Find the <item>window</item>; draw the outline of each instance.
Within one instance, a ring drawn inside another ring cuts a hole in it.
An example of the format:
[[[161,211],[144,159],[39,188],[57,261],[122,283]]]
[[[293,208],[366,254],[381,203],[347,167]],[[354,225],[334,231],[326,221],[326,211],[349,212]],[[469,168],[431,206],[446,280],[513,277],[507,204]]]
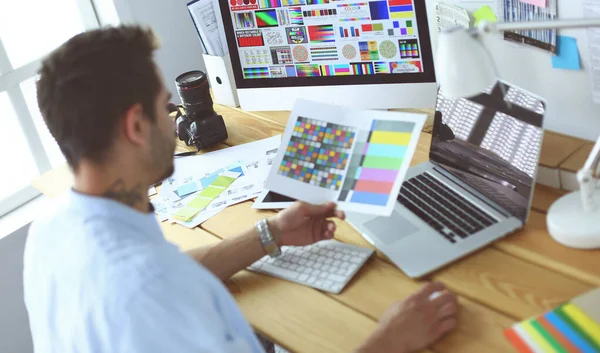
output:
[[[86,30],[99,27],[99,22],[91,0],[42,0],[14,1],[0,1],[0,171],[0,217],[40,194],[30,186],[30,182],[36,177],[63,163],[65,159],[45,125],[38,108],[36,94],[36,74],[43,57],[71,37]]]

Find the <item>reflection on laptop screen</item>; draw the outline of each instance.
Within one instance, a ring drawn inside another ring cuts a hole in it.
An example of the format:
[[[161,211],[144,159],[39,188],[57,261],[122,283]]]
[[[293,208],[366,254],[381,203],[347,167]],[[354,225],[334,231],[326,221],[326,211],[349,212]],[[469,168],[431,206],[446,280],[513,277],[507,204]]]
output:
[[[526,217],[535,180],[543,133],[542,125],[545,106],[539,97],[535,97],[530,93],[503,83],[506,88],[506,97],[502,92],[500,82],[481,94],[467,99],[449,99],[439,93],[437,104],[433,138],[430,154],[430,160],[444,168],[524,222]]]

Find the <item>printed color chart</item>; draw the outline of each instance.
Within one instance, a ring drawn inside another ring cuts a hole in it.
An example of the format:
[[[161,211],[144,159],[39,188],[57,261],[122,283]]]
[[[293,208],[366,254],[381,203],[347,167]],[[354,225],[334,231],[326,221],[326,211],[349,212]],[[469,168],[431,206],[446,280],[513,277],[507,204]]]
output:
[[[420,133],[426,119],[426,115],[380,111],[365,111],[321,103],[298,100],[288,122],[282,140],[282,146],[278,151],[265,186],[269,190],[295,199],[318,204],[330,201],[336,202],[340,210],[388,216],[391,214],[399,191],[415,151]],[[320,70],[330,72],[336,68],[324,67]]]
[[[391,121],[382,121],[374,120],[365,140],[357,142],[350,163],[339,201],[385,206],[392,190],[399,170],[403,163],[407,148],[411,140],[414,123]]]
[[[347,163],[355,136],[355,129],[343,125],[332,124],[317,120],[299,117],[295,124],[291,139],[286,148],[283,161],[279,168],[279,174],[300,181],[325,188],[335,190],[340,188],[343,173]]]

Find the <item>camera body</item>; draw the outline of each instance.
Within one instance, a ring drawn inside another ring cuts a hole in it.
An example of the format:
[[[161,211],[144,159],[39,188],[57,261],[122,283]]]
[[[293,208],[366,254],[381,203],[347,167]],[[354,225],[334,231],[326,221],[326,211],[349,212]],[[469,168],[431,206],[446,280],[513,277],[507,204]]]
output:
[[[180,75],[175,79],[184,112],[180,110],[176,122],[177,129],[176,130],[177,136],[189,146],[195,145],[198,150],[210,147],[228,138],[226,127],[222,116],[217,114],[214,110],[207,77],[205,73],[201,71],[191,71]]]

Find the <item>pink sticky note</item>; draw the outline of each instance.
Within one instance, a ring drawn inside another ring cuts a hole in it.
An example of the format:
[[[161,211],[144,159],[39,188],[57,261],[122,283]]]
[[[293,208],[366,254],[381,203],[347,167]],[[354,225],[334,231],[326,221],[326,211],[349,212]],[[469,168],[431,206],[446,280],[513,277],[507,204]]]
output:
[[[543,7],[547,7],[547,0],[521,0],[522,2],[531,4],[536,6]]]

